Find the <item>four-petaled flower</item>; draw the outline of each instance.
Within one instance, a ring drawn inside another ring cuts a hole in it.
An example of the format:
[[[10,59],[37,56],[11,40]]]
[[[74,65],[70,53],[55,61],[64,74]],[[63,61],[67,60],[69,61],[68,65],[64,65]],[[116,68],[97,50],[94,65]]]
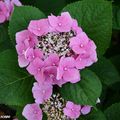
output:
[[[49,99],[52,94],[52,85],[46,82],[43,83],[43,84],[35,82],[33,87],[32,90],[34,99],[35,97],[35,102],[39,104],[41,104],[47,100],[48,99]]]
[[[27,120],[42,120],[42,110],[40,108],[38,104],[34,103],[35,104],[27,104],[24,108],[22,114]]]
[[[76,119],[81,115],[80,108],[81,110],[81,106],[79,105],[77,105],[70,101],[69,100],[66,104],[66,106],[63,111],[65,112],[63,113],[67,116],[72,119]]]

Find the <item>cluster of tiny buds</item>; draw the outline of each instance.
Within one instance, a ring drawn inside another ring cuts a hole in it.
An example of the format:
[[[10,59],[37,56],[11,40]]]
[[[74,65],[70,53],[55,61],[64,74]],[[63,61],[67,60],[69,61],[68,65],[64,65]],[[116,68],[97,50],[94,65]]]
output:
[[[50,53],[56,53],[60,56],[70,56],[72,53],[72,51],[69,47],[70,38],[74,37],[75,35],[75,34],[72,30],[69,32],[62,32],[58,33],[54,32],[49,33],[40,37],[38,37],[39,43],[37,46],[38,48],[42,49],[44,53],[46,56]]]
[[[46,114],[48,118],[48,120],[73,120],[64,115],[63,110],[63,109],[65,106],[65,100],[59,95],[61,94],[53,94],[43,105],[42,111],[43,110],[45,114],[46,112]]]

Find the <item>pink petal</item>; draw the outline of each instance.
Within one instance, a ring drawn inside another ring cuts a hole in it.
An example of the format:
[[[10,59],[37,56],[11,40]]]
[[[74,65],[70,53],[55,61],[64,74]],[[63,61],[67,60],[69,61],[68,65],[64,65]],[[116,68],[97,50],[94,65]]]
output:
[[[23,55],[25,52],[27,48],[27,46],[26,48],[24,44],[17,44],[16,47],[17,52],[19,55]]]
[[[76,19],[74,19],[73,18],[72,27],[77,27],[78,25],[78,23]]]
[[[22,3],[18,0],[12,0],[11,2],[15,4],[17,6],[22,6]]]
[[[88,62],[88,59],[87,58],[83,58],[79,55],[76,59],[76,63],[75,61],[76,67],[77,69],[81,69],[85,68]]]
[[[32,75],[36,75],[38,71],[33,65],[31,62],[30,65],[27,67],[27,71]]]
[[[62,57],[60,60],[60,63],[59,63],[61,67],[65,68],[63,67],[71,68],[75,67],[75,63],[74,65],[75,61],[74,58],[70,57],[65,57],[67,58]]]
[[[67,101],[66,106],[67,108],[72,109],[74,105],[74,103],[70,101]]]
[[[66,81],[68,81],[72,83],[76,83],[76,82],[80,81],[80,74],[78,70],[74,68],[72,69],[70,69],[64,72],[63,79]]]
[[[81,113],[84,115],[88,114],[88,112],[89,114],[91,110],[91,106],[85,106],[81,109]]]
[[[24,55],[20,56],[18,56],[18,61],[19,65],[21,68],[26,67],[29,63],[29,61],[25,59]]]
[[[24,108],[22,114],[27,120],[42,120],[42,110],[40,108],[38,104],[34,103],[35,104],[27,104]]]
[[[1,23],[5,22],[6,18],[4,15],[0,15],[0,23]]]
[[[29,25],[28,27],[28,31],[29,30],[33,33],[38,36],[45,35],[47,32],[48,34],[49,28],[48,20],[46,19],[42,19],[40,20],[32,20]]]
[[[63,110],[64,114],[65,115],[69,117],[74,119],[75,118],[71,117],[73,115],[73,111],[72,113],[71,109],[64,108]]]
[[[50,54],[48,58],[45,59],[45,66],[58,66],[59,60],[59,56],[56,54]]]
[[[59,22],[58,23],[58,27],[57,25],[56,30],[58,30],[60,32],[69,32],[71,30],[72,24],[72,19],[69,13],[67,12],[65,12],[60,15],[62,16],[58,16]]]
[[[48,20],[50,24],[52,27],[56,27],[58,22],[58,18],[56,16],[52,15],[50,16],[48,16]]]
[[[38,73],[34,75],[35,79],[40,83],[42,84],[45,80],[45,76],[42,68],[39,72],[38,70]]]

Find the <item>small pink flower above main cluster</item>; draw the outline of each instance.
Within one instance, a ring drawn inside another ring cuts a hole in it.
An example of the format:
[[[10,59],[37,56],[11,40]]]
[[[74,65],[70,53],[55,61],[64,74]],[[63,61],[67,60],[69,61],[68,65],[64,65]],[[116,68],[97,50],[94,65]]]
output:
[[[90,113],[92,107],[90,106],[85,106],[77,105],[70,101],[69,100],[66,104],[66,106],[63,111],[64,113],[68,118],[75,119],[79,118],[81,114],[84,115],[88,114],[89,113]]]
[[[18,0],[4,0],[0,1],[0,23],[4,23],[5,21],[9,20],[12,13],[14,9],[14,5],[19,6],[21,6],[22,5],[20,1]]]

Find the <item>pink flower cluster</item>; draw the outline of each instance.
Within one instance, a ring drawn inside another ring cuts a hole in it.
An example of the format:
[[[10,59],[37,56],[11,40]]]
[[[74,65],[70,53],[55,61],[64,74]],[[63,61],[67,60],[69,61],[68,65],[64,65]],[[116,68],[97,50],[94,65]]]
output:
[[[91,65],[92,64],[97,61],[96,48],[96,47],[93,41],[89,39],[85,32],[83,32],[81,28],[78,25],[77,21],[71,18],[70,14],[68,12],[64,12],[59,16],[57,17],[53,15],[49,16],[48,15],[48,19],[34,20],[31,21],[29,25],[27,30],[24,30],[16,34],[16,44],[17,42],[16,49],[17,49],[19,66],[22,67],[26,67],[27,65],[27,70],[30,74],[34,76],[38,83],[48,82],[53,85],[56,84],[60,86],[65,83],[68,82],[75,83],[79,81],[80,81],[80,77],[79,70]]]
[[[30,21],[29,25],[27,29],[16,33],[16,44],[17,42],[16,48],[18,55],[18,62],[20,67],[26,67],[27,71],[32,75],[33,75],[37,82],[35,82],[33,87],[32,90],[33,96],[35,99],[35,104],[29,104],[24,108],[23,115],[29,120],[42,120],[42,115],[40,107],[39,109],[39,104],[43,104],[47,99],[49,99],[52,94],[53,85],[57,85],[61,87],[64,84],[68,82],[73,83],[79,82],[80,80],[80,75],[79,71],[82,69],[91,65],[95,62],[97,61],[96,46],[94,43],[78,25],[77,21],[75,19],[71,18],[70,14],[68,12],[64,12],[59,16],[50,15],[47,19],[34,20]],[[86,107],[77,106],[70,102],[68,102],[65,109],[64,110],[64,114],[72,118],[77,118],[81,113],[83,114],[87,114],[90,110],[90,108]],[[29,116],[32,115],[31,117]]]
[[[10,19],[10,17],[14,9],[15,4],[17,6],[21,6],[22,5],[20,1],[18,0],[0,0],[0,23],[2,23]]]
[[[63,112],[68,118],[69,120],[69,118],[72,119],[76,119],[80,117],[80,115],[86,115],[90,112],[92,107],[87,105],[85,106],[77,105],[70,101],[69,100],[66,104],[66,106],[63,110]],[[24,115],[27,120],[42,120],[43,114],[42,116],[42,111],[39,106],[38,104],[34,103],[32,104],[30,104],[26,105],[24,109],[22,114]]]

